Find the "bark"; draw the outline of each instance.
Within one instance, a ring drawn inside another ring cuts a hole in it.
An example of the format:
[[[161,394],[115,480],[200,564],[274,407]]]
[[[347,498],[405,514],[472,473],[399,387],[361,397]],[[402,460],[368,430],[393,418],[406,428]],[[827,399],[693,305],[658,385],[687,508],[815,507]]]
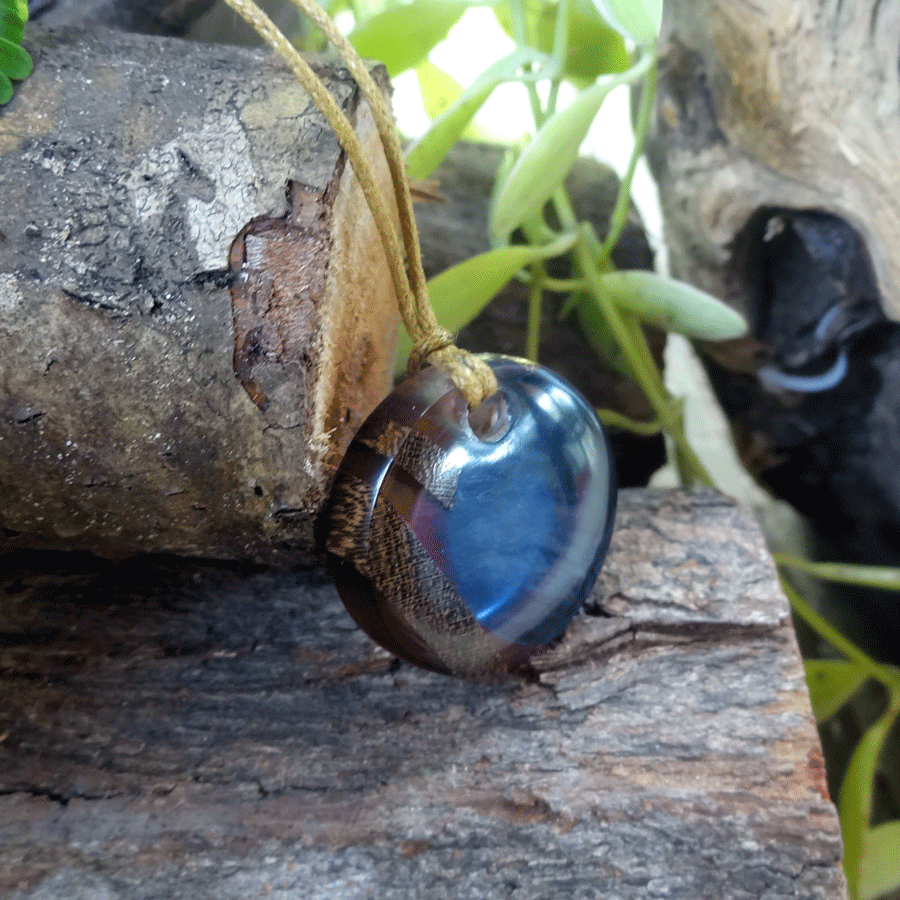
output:
[[[331,472],[352,433],[389,388],[396,314],[378,238],[334,138],[292,77],[269,57],[234,49],[96,30],[92,33],[32,30],[28,34],[37,67],[3,115],[0,148],[5,173],[0,221],[0,373],[0,435],[1,543],[8,546],[63,545],[111,555],[158,552],[283,563],[308,562],[315,553],[314,525],[330,486]],[[488,200],[499,153],[495,148],[463,146],[438,171],[446,201],[417,207],[429,274],[486,249]],[[570,379],[594,402],[642,420],[653,413],[634,383],[597,359],[574,324],[557,322],[558,301],[547,301],[541,358]],[[460,339],[469,348],[523,354],[527,295],[515,282]],[[608,170],[582,162],[571,185],[581,212],[604,230],[618,183]],[[662,439],[613,434],[622,484],[644,483],[663,458]],[[345,74],[321,61],[320,70],[353,115],[374,159],[380,158],[368,113]],[[653,259],[636,219],[616,252],[621,265],[649,266]]]
[[[849,4],[768,0],[755,4],[677,0],[667,5],[661,45],[661,72],[655,128],[648,150],[660,187],[673,268],[715,294],[745,305],[747,284],[731,270],[733,244],[758,209],[769,207],[825,210],[845,220],[861,235],[874,263],[885,310],[892,318],[900,318],[900,89],[900,6],[869,0]]]
[[[0,486],[4,499],[0,520],[7,542],[78,545],[102,553],[166,552],[289,563],[310,558],[314,525],[336,465],[353,432],[390,387],[397,321],[396,304],[380,243],[360,192],[335,138],[292,75],[269,54],[112,32],[34,31],[28,33],[36,69],[0,117],[3,202],[0,217]],[[346,72],[322,58],[315,65],[353,120],[386,189],[389,182],[369,112]]]
[[[712,493],[623,491],[608,562],[587,605],[558,646],[535,663],[533,680],[491,686],[462,682],[397,664],[353,626],[330,585],[307,574],[156,559],[114,563],[75,554],[7,557],[0,592],[0,894],[11,899],[188,897],[226,899],[265,895],[313,898],[353,897],[547,900],[554,898],[845,898],[837,817],[827,795],[820,749],[786,602],[756,526],[730,502]]]
[[[745,339],[701,347],[716,394],[729,418],[743,462],[774,494],[788,501],[810,520],[819,558],[884,565],[900,563],[900,431],[900,95],[900,5],[869,0],[847,4],[769,0],[754,4],[674,1],[666,6],[655,127],[647,148],[660,188],[672,264],[676,272],[746,312],[751,332]],[[843,585],[828,602],[830,616],[866,651],[894,664],[900,660],[900,606],[885,592],[852,592]]]

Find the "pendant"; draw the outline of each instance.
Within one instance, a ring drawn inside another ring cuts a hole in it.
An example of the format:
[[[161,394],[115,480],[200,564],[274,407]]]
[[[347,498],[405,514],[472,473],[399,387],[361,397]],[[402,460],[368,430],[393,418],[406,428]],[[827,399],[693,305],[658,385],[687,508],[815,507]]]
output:
[[[448,674],[489,678],[517,668],[559,638],[593,586],[610,541],[616,500],[614,465],[605,435],[593,410],[574,388],[546,368],[510,357],[486,356],[501,389],[470,415],[465,397],[444,370],[429,366],[397,387],[371,414],[353,440],[339,468],[329,504],[326,545],[331,573],[343,602],[358,625],[387,650],[416,665]]]

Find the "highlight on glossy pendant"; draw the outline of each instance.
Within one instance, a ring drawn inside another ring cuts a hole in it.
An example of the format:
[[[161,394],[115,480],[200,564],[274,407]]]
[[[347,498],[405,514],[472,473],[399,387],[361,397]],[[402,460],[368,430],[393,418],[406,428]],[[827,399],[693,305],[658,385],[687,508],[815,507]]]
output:
[[[613,463],[604,432],[591,407],[574,388],[546,368],[508,357],[488,356],[501,390],[470,415],[463,395],[444,370],[428,367],[396,388],[374,411],[355,436],[339,468],[328,511],[326,547],[336,587],[351,616],[376,641],[395,655],[426,668],[456,675],[489,677],[518,667],[561,635],[594,584],[608,546],[614,517],[616,490]]]

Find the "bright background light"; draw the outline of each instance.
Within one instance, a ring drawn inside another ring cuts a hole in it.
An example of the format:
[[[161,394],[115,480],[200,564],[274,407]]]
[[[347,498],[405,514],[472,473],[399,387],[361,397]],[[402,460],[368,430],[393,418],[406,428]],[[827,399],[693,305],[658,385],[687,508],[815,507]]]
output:
[[[430,61],[465,87],[493,62],[513,50],[516,45],[503,30],[488,7],[474,7],[467,10],[442,42],[429,55]],[[582,153],[607,163],[620,175],[625,171],[634,147],[630,118],[629,89],[622,87],[610,92],[582,148]],[[526,89],[520,84],[507,84],[497,87],[475,118],[472,125],[486,138],[513,143],[534,129]],[[416,73],[410,70],[393,79],[394,93],[393,103],[400,131],[408,138],[418,137],[429,127],[430,120],[423,106]],[[661,247],[661,222],[656,189],[645,163],[641,160],[634,182],[634,197],[652,244],[658,251]],[[575,91],[568,85],[562,85],[558,102],[562,106],[570,101]]]

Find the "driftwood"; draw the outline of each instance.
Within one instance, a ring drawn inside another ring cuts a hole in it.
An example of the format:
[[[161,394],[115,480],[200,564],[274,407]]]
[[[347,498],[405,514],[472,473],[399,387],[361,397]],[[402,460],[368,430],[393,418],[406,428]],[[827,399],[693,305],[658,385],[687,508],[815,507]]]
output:
[[[308,574],[229,568],[163,558],[114,563],[71,554],[7,557],[0,585],[0,895],[13,899],[173,897],[434,898],[537,900],[658,897],[717,900],[845,897],[836,811],[827,799],[821,755],[787,606],[757,527],[730,502],[714,494],[625,491],[608,561],[587,607],[556,648],[536,661],[533,680],[486,687],[399,666],[355,628],[329,583]]]
[[[380,243],[363,198],[332,133],[291,74],[268,54],[109,31],[34,31],[27,36],[36,69],[0,116],[0,385],[0,523],[9,543],[61,542],[111,554],[138,550],[288,562],[309,557],[313,527],[334,469],[353,432],[390,387],[397,321],[396,304]],[[347,73],[320,58],[317,69],[352,118],[386,189],[389,182],[371,116]]]
[[[844,4],[767,0],[752,4],[672,1],[666,5],[656,117],[648,151],[660,190],[671,257],[675,271],[746,312],[752,330],[747,339],[701,348],[717,395],[729,417],[743,461],[762,482],[810,519],[815,544],[811,552],[822,558],[883,565],[900,564],[900,194],[900,66],[900,5],[869,0]],[[849,592],[844,586],[825,599],[829,614],[865,650],[887,661],[900,662],[900,607],[890,592]]]
[[[655,128],[649,142],[649,157],[659,184],[673,268],[712,292],[742,305],[745,286],[733,278],[732,251],[736,239],[755,213],[766,206],[824,210],[846,220],[861,236],[873,260],[887,314],[900,319],[900,159],[900,70],[896,61],[900,39],[900,5],[867,0],[848,4],[779,0],[749,3],[678,0],[666,4],[661,49],[661,72]]]

